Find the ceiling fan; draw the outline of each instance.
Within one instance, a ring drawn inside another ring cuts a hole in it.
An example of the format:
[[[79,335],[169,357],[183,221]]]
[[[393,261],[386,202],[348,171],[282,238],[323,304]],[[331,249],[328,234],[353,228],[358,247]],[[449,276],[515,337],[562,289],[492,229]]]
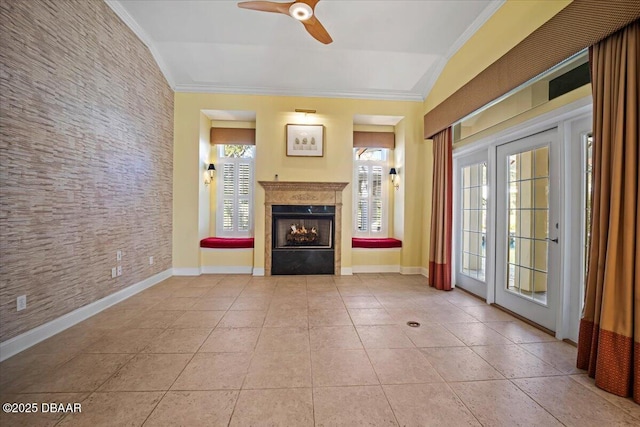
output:
[[[303,24],[310,35],[322,43],[329,44],[333,41],[327,31],[315,16],[314,11],[316,4],[321,0],[300,0],[287,3],[282,3],[267,1],[247,1],[238,3],[238,7],[253,10],[268,12],[285,14],[299,21]]]

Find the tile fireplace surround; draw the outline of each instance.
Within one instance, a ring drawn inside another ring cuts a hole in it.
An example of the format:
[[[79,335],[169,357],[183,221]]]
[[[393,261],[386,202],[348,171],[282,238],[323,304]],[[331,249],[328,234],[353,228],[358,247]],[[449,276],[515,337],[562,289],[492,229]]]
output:
[[[271,276],[272,254],[272,205],[320,205],[335,206],[335,228],[334,245],[335,251],[334,274],[340,276],[341,268],[342,196],[342,191],[348,182],[305,182],[283,181],[258,181],[265,191],[265,276]]]

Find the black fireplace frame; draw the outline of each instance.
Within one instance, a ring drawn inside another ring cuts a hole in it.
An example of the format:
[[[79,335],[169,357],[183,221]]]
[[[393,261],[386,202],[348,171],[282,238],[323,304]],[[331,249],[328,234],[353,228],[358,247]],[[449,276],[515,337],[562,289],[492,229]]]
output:
[[[272,205],[272,250],[271,275],[299,275],[334,274],[335,260],[335,206],[321,205]],[[296,246],[278,247],[276,234],[278,220],[287,220],[293,223],[302,220],[316,220],[319,219],[331,219],[331,230],[330,247]]]

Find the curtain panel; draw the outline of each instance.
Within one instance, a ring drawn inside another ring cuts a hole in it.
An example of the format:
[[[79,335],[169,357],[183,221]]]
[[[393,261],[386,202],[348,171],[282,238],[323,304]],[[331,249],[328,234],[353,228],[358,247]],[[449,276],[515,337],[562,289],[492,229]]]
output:
[[[584,309],[579,334],[577,366],[588,371],[598,387],[620,396],[632,396],[640,404],[640,243],[640,200],[638,192],[640,155],[638,150],[639,140],[640,65],[640,21],[636,21],[590,48],[590,59],[593,94],[593,135],[594,141],[591,237]]]
[[[433,139],[433,150],[434,160],[433,177],[431,230],[429,264],[429,285],[440,290],[451,290],[451,267],[452,223],[452,176],[452,133],[450,127],[435,135]]]

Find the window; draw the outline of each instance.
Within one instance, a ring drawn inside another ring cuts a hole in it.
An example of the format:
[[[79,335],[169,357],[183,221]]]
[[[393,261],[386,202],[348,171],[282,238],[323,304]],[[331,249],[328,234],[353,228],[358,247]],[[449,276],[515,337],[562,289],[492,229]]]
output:
[[[254,165],[255,145],[218,145],[219,168],[217,186],[216,235],[222,237],[248,237],[252,235],[253,229],[253,187]]]
[[[374,148],[354,148],[354,181],[355,185],[354,196],[354,235],[361,237],[387,237],[387,215],[388,209],[387,192],[388,164],[387,166],[388,149]]]
[[[589,84],[590,78],[587,49],[585,49],[512,90],[468,115],[453,125],[453,142],[455,143],[530,110],[546,103],[562,95]]]

